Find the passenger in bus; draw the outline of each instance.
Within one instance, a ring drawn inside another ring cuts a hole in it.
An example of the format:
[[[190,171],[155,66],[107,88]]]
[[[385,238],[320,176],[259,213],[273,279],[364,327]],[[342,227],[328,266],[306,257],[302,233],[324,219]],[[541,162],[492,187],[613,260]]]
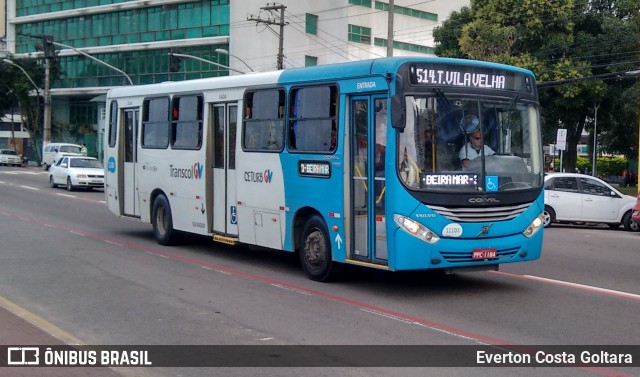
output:
[[[480,128],[480,120],[474,115],[467,115],[461,119],[460,126],[467,137],[469,141],[459,150],[459,158],[463,167],[467,167],[472,160],[480,156],[483,151],[485,156],[492,155],[496,153],[487,145],[482,146],[482,136]]]

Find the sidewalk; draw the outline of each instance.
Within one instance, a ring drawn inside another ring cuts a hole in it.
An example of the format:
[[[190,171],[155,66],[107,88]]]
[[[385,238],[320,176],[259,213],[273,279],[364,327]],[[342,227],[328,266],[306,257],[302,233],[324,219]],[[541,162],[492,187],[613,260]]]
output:
[[[17,315],[0,305],[0,344],[12,346],[24,346],[35,345],[39,346],[56,345],[64,345],[65,343],[23,318]],[[0,368],[0,375],[8,377],[90,377],[121,377],[123,375],[107,367],[18,367],[12,367]],[[0,355],[0,360],[6,360],[7,355]],[[43,356],[40,356],[41,361]]]

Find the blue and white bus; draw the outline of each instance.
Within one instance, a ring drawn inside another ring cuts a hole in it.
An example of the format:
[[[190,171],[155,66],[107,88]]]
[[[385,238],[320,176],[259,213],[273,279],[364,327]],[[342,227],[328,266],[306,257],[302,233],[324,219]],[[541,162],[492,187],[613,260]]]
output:
[[[309,278],[320,281],[328,280],[341,262],[391,271],[441,269],[448,271],[498,269],[499,264],[539,259],[542,245],[543,181],[543,154],[536,86],[533,74],[527,70],[485,62],[435,58],[397,57],[242,75],[111,89],[107,97],[107,134],[105,138],[105,194],[109,209],[115,214],[152,224],[156,240],[164,246],[174,242],[178,233],[205,234],[222,243],[252,245],[289,252],[299,252],[302,266]]]

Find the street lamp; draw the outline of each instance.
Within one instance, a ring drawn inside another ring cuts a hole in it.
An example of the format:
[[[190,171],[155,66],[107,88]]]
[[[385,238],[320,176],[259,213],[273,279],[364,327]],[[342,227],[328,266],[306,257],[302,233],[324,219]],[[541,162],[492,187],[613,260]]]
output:
[[[25,69],[16,63],[9,59],[4,58],[3,61],[4,62],[11,65],[16,67],[21,70],[31,83],[34,87],[36,91],[36,94],[39,98],[39,94],[40,90],[31,77],[26,71]]]
[[[121,74],[126,78],[130,85],[134,85],[129,75],[124,71],[117,68],[112,65],[105,62],[82,51],[74,47],[64,44],[58,42],[50,41],[51,44],[55,46],[66,48],[70,49],[90,59],[111,69]]]
[[[168,55],[173,56],[192,59],[196,60],[213,65],[233,71],[243,74],[247,73],[224,65],[219,63],[214,62],[195,56],[186,54],[182,54],[173,52],[169,52]]]
[[[254,72],[254,70],[243,60],[235,55],[228,53],[230,52],[224,49],[218,48],[214,50],[215,52],[224,54],[235,58],[239,60],[252,72]]]

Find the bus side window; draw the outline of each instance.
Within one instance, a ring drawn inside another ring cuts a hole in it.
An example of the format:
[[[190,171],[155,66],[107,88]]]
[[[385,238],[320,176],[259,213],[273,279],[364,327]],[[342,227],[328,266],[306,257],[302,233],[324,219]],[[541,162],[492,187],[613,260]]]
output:
[[[312,86],[314,87],[297,88],[292,90],[290,99],[291,109],[289,124],[289,147],[290,151],[325,153],[334,151],[337,146],[337,112],[336,108],[338,91],[336,86]]]
[[[171,131],[171,144],[172,148],[181,149],[200,149],[202,141],[203,96],[192,96],[174,97],[172,101],[172,109],[171,114],[172,118]]]
[[[143,148],[150,148],[165,149],[169,144],[169,130],[170,126],[169,101],[169,97],[160,97],[156,98],[145,99],[143,104],[142,125],[142,140],[141,144]]]
[[[245,118],[243,122],[243,126],[244,130],[242,144],[243,149],[253,151],[281,151],[284,144],[284,113],[285,97],[283,89],[267,89],[269,90],[249,91],[244,96],[245,112]]]

